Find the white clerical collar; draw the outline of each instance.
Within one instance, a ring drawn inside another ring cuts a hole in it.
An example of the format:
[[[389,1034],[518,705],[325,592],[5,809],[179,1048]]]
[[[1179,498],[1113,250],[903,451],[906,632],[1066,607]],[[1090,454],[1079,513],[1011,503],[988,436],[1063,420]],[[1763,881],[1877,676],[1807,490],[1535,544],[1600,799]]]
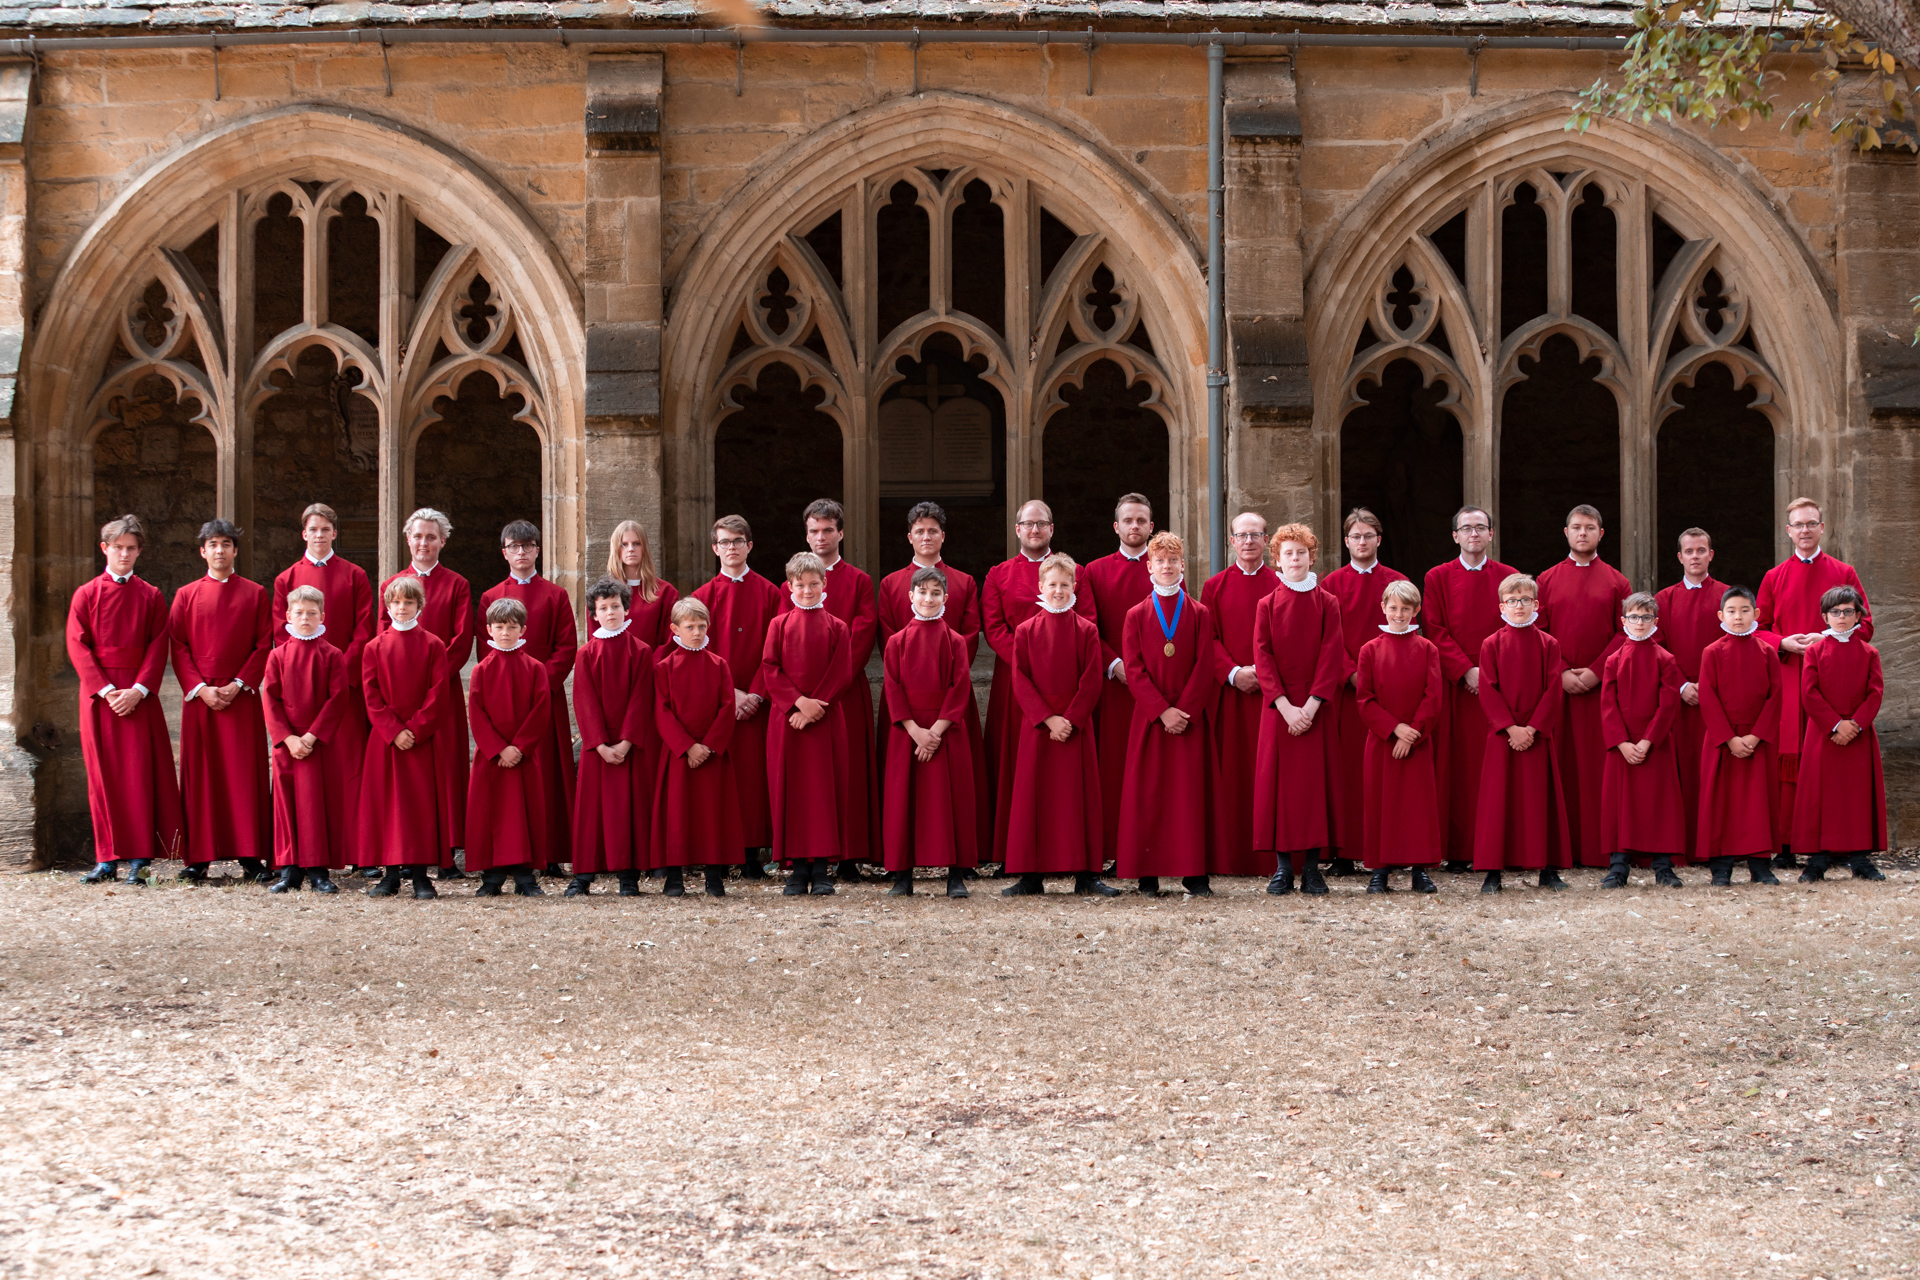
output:
[[[819,602],[813,605],[804,605],[799,602],[797,597],[790,590],[790,598],[795,609],[809,611],[823,608],[827,593],[823,591]]]
[[[603,627],[596,628],[592,635],[594,639],[612,639],[624,634],[631,625],[632,619],[628,618],[618,629],[608,630]]]
[[[410,565],[413,573],[418,577],[422,579],[427,579],[438,566],[437,562],[429,565],[423,568],[417,562]]]
[[[1056,608],[1048,604],[1043,596],[1039,601],[1040,607],[1049,613],[1057,615],[1070,612],[1074,609],[1078,594],[1070,596],[1066,605]]]
[[[1305,579],[1297,583],[1289,580],[1283,576],[1279,577],[1281,584],[1298,593],[1304,593],[1312,591],[1317,585],[1317,573],[1309,572]]]
[[[1118,548],[1118,552],[1125,560],[1136,562],[1146,557],[1146,548],[1143,546],[1138,554],[1131,554],[1123,544]]]
[[[514,584],[523,587],[530,585],[538,576],[537,572],[525,578],[521,578],[510,571],[509,577]]]
[[[1484,570],[1485,566],[1489,561],[1491,557],[1483,558],[1481,563],[1477,565],[1468,563],[1464,554],[1457,558],[1460,565],[1466,570],[1476,572]]]
[[[1160,596],[1169,598],[1182,593],[1184,586],[1184,579],[1170,586],[1163,586],[1157,583],[1152,584],[1154,592]]]
[[[1824,629],[1821,634],[1843,643],[1850,642],[1852,631],[1857,630],[1857,626],[1844,633],[1837,632],[1831,628]]]
[[[1635,636],[1629,631],[1623,629],[1623,633],[1629,641],[1642,641],[1652,639],[1658,631],[1658,624],[1656,623],[1649,630],[1646,636]]]
[[[936,622],[941,620],[945,617],[946,607],[944,602],[939,612],[931,617],[927,617],[919,614],[917,610],[912,612],[912,620],[922,622]]]
[[[285,624],[285,630],[289,636],[298,640],[309,641],[318,639],[325,635],[326,629],[324,624],[319,625],[311,635],[304,635],[295,630],[291,624]]]
[[[824,557],[820,557],[826,571],[829,572],[843,563],[844,557],[836,556],[832,562],[828,563]]]
[[[1504,623],[1510,627],[1517,629],[1522,629],[1533,626],[1539,615],[1537,607],[1533,614],[1524,622],[1516,623],[1506,618],[1503,611],[1501,616]]]
[[[419,624],[419,618],[417,614],[413,619],[403,622],[393,618],[389,612],[390,627],[394,630],[403,632],[415,629]]]
[[[1823,548],[1817,547],[1812,556],[1801,556],[1796,550],[1795,558],[1799,560],[1804,564],[1813,564],[1823,553]]]
[[[123,585],[127,583],[134,575],[130,573],[125,575],[118,575],[114,574],[110,571],[106,571],[105,575],[112,579],[116,584]]]
[[[1045,560],[1051,553],[1050,549],[1038,556],[1030,555],[1022,547],[1021,552],[1021,556],[1029,562],[1037,564]]]
[[[504,646],[491,639],[487,641],[490,648],[503,652],[512,652],[522,648],[526,643],[524,637],[510,646]]]
[[[630,578],[625,580],[625,584],[631,587],[636,587],[642,585],[642,579],[636,578]]]
[[[743,568],[740,574],[736,576],[726,571],[723,566],[719,571],[720,575],[728,580],[737,584],[742,583],[751,571],[750,567]]]
[[[1379,567],[1379,563],[1377,559],[1364,567],[1358,562],[1350,559],[1349,568],[1356,573],[1369,575]]]
[[[1584,562],[1580,561],[1575,553],[1570,552],[1567,559],[1577,567],[1590,567],[1599,561],[1597,553]]]
[[[1416,634],[1420,629],[1419,624],[1412,624],[1404,631],[1394,631],[1390,625],[1383,624],[1378,627],[1381,632],[1390,635],[1409,635]]]
[[[711,642],[711,636],[704,636],[700,645],[696,646],[688,645],[679,635],[675,634],[670,637],[675,644],[685,651],[697,653],[705,650]]]
[[[1253,569],[1247,569],[1236,560],[1233,565],[1245,577],[1257,577],[1267,566],[1263,563]]]
[[[322,559],[317,559],[312,555],[311,551],[304,552],[304,558],[311,564],[317,567],[323,566],[331,561],[334,557],[334,553],[331,550],[326,557]]]
[[[210,570],[206,575],[207,578],[217,583],[224,583],[233,579],[236,575],[230,572],[226,578],[221,578],[217,576]]]
[[[1688,578],[1683,576],[1682,585],[1688,590],[1699,590],[1704,589],[1706,583],[1705,579],[1697,583]]]
[[[1721,622],[1720,627],[1726,634],[1742,638],[1755,635],[1759,630],[1757,622],[1745,632],[1732,630],[1725,622]]]
[[[931,568],[944,569],[944,565],[942,559],[938,557],[930,563],[922,563],[917,555],[912,559],[910,569],[915,570],[923,568]]]

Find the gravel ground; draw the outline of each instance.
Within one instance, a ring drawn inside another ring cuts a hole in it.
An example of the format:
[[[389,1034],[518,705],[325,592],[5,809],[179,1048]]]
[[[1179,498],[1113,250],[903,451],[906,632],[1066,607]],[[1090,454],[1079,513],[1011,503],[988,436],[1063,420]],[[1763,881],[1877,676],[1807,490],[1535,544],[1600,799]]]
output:
[[[0,879],[1,1275],[14,1276],[974,1276],[1881,1276],[1915,1271],[1916,984],[1916,858],[1904,856],[1885,883],[1710,889],[1597,891],[1598,873],[1576,872],[1572,892],[1478,896],[1475,877],[1442,877],[1442,895],[1368,897],[1348,878],[1325,900],[1266,898],[1257,882],[1225,881],[1213,900],[1161,899],[1002,901],[985,880],[968,901],[890,899],[874,884],[800,901],[735,881],[727,899],[684,898],[474,899],[468,882],[435,903],[269,895],[257,886],[87,888],[68,872]]]

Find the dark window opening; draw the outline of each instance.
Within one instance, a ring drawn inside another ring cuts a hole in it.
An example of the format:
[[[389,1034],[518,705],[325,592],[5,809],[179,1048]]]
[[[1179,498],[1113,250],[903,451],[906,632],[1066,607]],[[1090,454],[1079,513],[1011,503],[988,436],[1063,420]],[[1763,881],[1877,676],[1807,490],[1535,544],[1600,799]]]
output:
[[[836,288],[843,288],[843,251],[842,214],[837,211],[808,231],[804,238],[818,257]]]
[[[1597,355],[1581,362],[1575,342],[1562,334],[1546,340],[1538,359],[1520,358],[1521,381],[1506,392],[1501,423],[1497,551],[1500,559],[1522,571],[1535,574],[1567,557],[1563,529],[1568,510],[1582,502],[1597,507],[1611,530],[1599,549],[1603,561],[1619,566],[1620,459],[1617,405],[1612,392],[1596,381],[1602,363]]]
[[[1654,558],[1659,584],[1666,587],[1682,576],[1677,556],[1679,533],[1692,526],[1707,530],[1716,553],[1710,572],[1719,581],[1756,588],[1773,561],[1774,526],[1771,518],[1775,455],[1773,428],[1766,416],[1750,407],[1757,396],[1756,387],[1735,388],[1732,370],[1716,361],[1701,368],[1692,387],[1678,386],[1673,395],[1680,405],[1660,426],[1657,441],[1657,539]]]
[[[328,223],[327,305],[329,322],[353,333],[371,345],[378,347],[381,282],[381,247],[379,222],[368,214],[366,199],[356,192],[345,197]]]
[[[743,407],[723,420],[714,441],[715,515],[738,514],[746,517],[754,536],[750,567],[778,583],[783,581],[785,560],[805,546],[803,511],[807,503],[822,496],[844,501],[842,439],[837,422],[818,409],[825,392],[817,387],[802,391],[800,375],[784,364],[772,364],[761,372],[754,388],[737,391],[734,397]]]
[[[1548,228],[1546,210],[1538,203],[1533,186],[1523,183],[1515,190],[1513,202],[1502,211],[1502,270],[1500,308],[1501,332],[1503,339],[1531,320],[1548,311]]]
[[[542,449],[537,431],[514,416],[525,408],[520,395],[502,397],[494,377],[477,371],[460,381],[455,398],[443,398],[434,405],[441,418],[424,429],[416,442],[414,455],[415,503],[451,513],[462,532],[448,543],[441,562],[468,580],[475,598],[507,576],[497,536],[506,523],[521,518],[543,527]]]
[[[1439,406],[1449,392],[1443,380],[1423,387],[1421,370],[1409,360],[1394,360],[1376,381],[1363,381],[1357,390],[1365,404],[1350,411],[1341,429],[1340,506],[1342,514],[1356,506],[1369,507],[1386,523],[1380,552],[1382,561],[1421,582],[1426,569],[1456,554],[1449,533],[1453,512],[1463,503],[1463,434],[1454,413]]]
[[[884,337],[909,319],[927,310],[930,304],[930,225],[927,211],[917,204],[917,190],[903,179],[892,187],[889,203],[879,210],[876,223],[878,337]]]
[[[951,262],[952,300],[954,309],[979,319],[996,333],[1005,333],[1006,257],[1003,210],[991,200],[991,190],[986,182],[975,178],[965,186],[962,202],[953,209],[952,222]]]
[[[1066,552],[1082,565],[1112,552],[1117,544],[1112,531],[1114,501],[1122,494],[1135,491],[1149,497],[1157,527],[1169,527],[1169,439],[1164,420],[1154,411],[1141,407],[1152,391],[1144,381],[1129,386],[1124,371],[1113,361],[1099,360],[1088,368],[1082,386],[1062,388],[1061,396],[1067,405],[1046,422],[1042,441],[1044,497],[1056,519],[1055,549]]]
[[[282,192],[269,199],[265,214],[254,226],[254,304],[253,345],[258,353],[277,335],[304,322],[304,224],[292,215],[292,200]]]
[[[1571,303],[1573,312],[1591,321],[1612,336],[1618,338],[1618,253],[1616,215],[1606,206],[1603,190],[1591,182],[1584,188],[1582,201],[1573,208],[1571,219]]]

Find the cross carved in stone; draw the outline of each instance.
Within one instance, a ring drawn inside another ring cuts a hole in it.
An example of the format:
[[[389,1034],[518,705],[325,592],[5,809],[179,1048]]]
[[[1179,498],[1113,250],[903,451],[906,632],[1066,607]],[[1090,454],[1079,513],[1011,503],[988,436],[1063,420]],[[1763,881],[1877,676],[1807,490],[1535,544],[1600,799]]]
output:
[[[941,399],[963,396],[966,388],[960,385],[943,385],[939,382],[938,365],[929,363],[926,367],[926,383],[921,386],[907,385],[902,388],[900,395],[926,400],[929,410],[937,409]]]

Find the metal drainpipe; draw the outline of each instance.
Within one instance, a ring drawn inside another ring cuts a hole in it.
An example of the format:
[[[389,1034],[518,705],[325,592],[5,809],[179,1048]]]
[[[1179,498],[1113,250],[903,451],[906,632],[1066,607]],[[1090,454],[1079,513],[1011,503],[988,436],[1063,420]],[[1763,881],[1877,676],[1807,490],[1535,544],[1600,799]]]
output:
[[[1224,487],[1224,396],[1228,379],[1225,367],[1225,328],[1223,274],[1224,187],[1223,152],[1224,47],[1217,39],[1208,44],[1208,187],[1209,209],[1208,254],[1208,352],[1207,371],[1208,405],[1208,506],[1211,553],[1210,572],[1218,572],[1227,565]]]

